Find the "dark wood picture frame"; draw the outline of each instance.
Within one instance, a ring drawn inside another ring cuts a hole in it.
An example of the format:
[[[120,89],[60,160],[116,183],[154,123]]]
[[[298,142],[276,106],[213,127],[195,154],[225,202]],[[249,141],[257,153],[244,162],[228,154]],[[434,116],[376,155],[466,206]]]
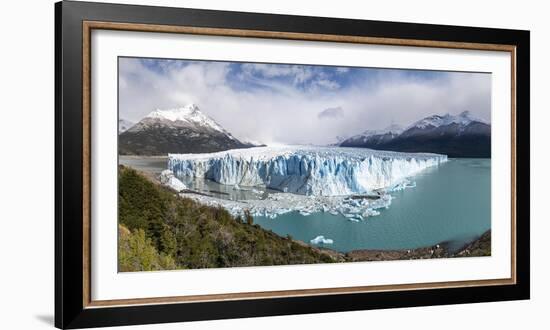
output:
[[[263,316],[328,312],[525,299],[529,298],[530,279],[529,252],[529,69],[530,36],[526,31],[310,17],[172,8],[63,1],[55,4],[55,104],[56,108],[55,119],[55,179],[55,257],[55,325],[60,328],[76,328]],[[511,279],[433,283],[418,285],[399,285],[196,296],[93,302],[90,298],[90,175],[91,138],[90,121],[90,36],[93,29],[178,33],[377,44],[510,51],[512,60],[512,153],[511,168],[512,202]]]

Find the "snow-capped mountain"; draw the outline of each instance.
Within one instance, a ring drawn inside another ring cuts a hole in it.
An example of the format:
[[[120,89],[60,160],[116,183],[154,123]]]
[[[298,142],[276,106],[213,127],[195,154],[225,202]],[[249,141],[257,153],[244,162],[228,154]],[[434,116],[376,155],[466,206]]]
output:
[[[410,125],[399,137],[420,137],[433,138],[467,136],[472,135],[486,136],[490,137],[490,125],[484,121],[473,117],[469,111],[465,111],[456,116],[448,114],[442,116],[438,115],[429,116]]]
[[[199,107],[193,103],[180,108],[170,109],[160,109],[154,110],[136,124],[119,136],[119,153],[124,154],[157,155],[164,155],[170,153],[200,153],[220,151],[238,148],[245,148],[253,146],[239,141],[211,118],[200,111]]]
[[[408,129],[416,127],[417,128],[424,129],[430,127],[430,126],[435,127],[445,126],[453,124],[457,124],[464,127],[468,125],[473,122],[478,122],[488,124],[484,121],[473,117],[470,111],[464,111],[455,116],[450,114],[440,115],[433,115],[422,119],[414,123],[406,128]]]
[[[473,117],[469,111],[465,111],[457,115],[446,114],[428,116],[410,125],[402,131],[385,130],[369,134],[363,133],[355,136],[341,143],[340,146],[351,147],[361,147],[382,150],[388,150],[410,152],[431,152],[445,154],[451,157],[491,157],[491,127],[489,123]]]
[[[364,147],[364,145],[369,145],[369,148],[376,149],[372,146],[383,144],[391,140],[399,135],[403,130],[399,125],[393,124],[388,127],[384,129],[380,130],[367,130],[359,134],[353,136],[340,142],[340,146],[355,147]]]
[[[204,129],[217,131],[226,134],[230,137],[230,134],[224,130],[221,126],[212,119],[200,111],[198,106],[192,103],[186,106],[179,108],[162,110],[158,109],[152,112],[145,117],[144,120],[150,123],[154,123],[163,122],[168,123],[174,126],[187,126],[204,128]]]
[[[118,132],[119,134],[127,130],[133,126],[134,124],[134,123],[128,120],[124,119],[119,119],[118,124]]]

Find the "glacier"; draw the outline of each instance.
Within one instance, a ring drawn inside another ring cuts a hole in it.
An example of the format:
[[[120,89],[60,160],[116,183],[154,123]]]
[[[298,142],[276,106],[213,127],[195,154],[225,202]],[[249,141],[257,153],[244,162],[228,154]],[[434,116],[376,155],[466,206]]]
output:
[[[309,196],[347,196],[357,194],[372,194],[382,190],[401,189],[406,179],[429,167],[436,166],[448,160],[446,155],[423,153],[409,153],[382,151],[360,148],[325,147],[311,146],[271,146],[245,149],[236,149],[214,153],[198,154],[168,154],[168,168],[177,177],[197,178],[211,180],[221,184],[239,187],[263,187],[286,193]]]

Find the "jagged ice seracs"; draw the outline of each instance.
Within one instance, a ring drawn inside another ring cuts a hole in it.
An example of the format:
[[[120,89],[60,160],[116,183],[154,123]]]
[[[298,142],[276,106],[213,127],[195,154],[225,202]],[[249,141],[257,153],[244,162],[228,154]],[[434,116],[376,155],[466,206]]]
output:
[[[188,177],[208,179],[221,184],[254,187],[265,187],[284,192],[310,196],[340,196],[372,193],[381,189],[389,189],[402,183],[404,179],[415,174],[428,167],[435,166],[447,161],[447,155],[423,153],[404,153],[355,148],[300,146],[280,146],[276,147],[260,147],[245,149],[235,149],[221,152],[202,154],[168,154],[168,168],[178,177]]]

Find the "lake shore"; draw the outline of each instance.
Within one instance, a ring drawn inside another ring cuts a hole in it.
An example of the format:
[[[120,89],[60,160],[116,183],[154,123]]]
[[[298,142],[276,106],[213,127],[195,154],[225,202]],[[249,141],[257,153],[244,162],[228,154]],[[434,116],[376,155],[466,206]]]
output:
[[[460,257],[479,256],[490,256],[491,252],[491,232],[488,230],[475,240],[468,242],[461,248],[450,251],[448,242],[441,242],[432,246],[427,246],[418,248],[410,249],[355,249],[348,252],[341,252],[334,250],[327,246],[316,246],[294,238],[291,240],[298,244],[308,247],[330,257],[335,262],[387,261],[388,260],[409,260]],[[155,184],[159,184],[158,175],[160,164],[156,164],[152,165],[146,161],[144,162],[138,161],[144,159],[139,157],[129,157],[125,156],[123,163],[127,166],[133,167]],[[286,238],[278,234],[267,228],[261,228],[282,238]],[[149,157],[149,159],[161,160],[162,163],[165,158],[161,157]]]
[[[389,250],[356,250],[343,254],[347,261],[371,261],[404,260],[429,259],[442,258],[464,257],[483,256],[491,256],[491,230],[488,230],[478,238],[466,244],[461,248],[456,251],[452,252],[448,249],[448,244],[444,242],[431,246],[413,249]]]

